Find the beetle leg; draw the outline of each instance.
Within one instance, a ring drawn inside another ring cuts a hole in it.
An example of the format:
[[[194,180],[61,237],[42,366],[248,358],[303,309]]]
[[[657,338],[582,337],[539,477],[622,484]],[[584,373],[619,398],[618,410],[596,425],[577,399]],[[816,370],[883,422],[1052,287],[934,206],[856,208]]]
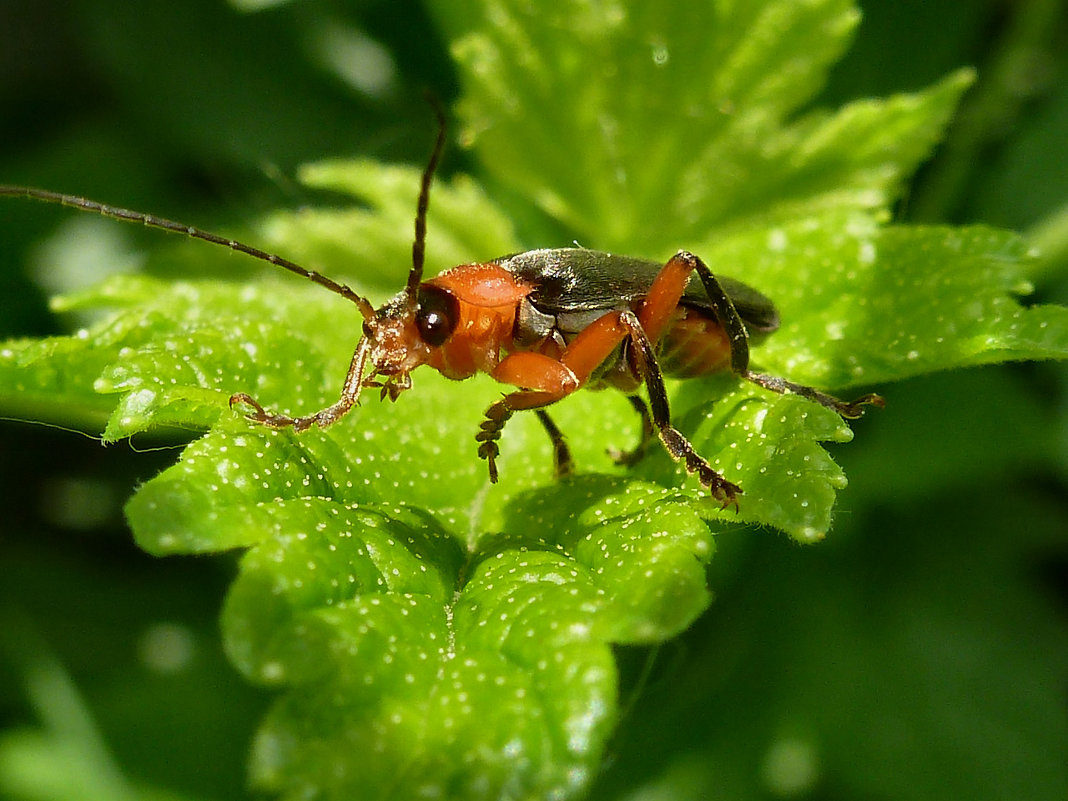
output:
[[[778,377],[749,371],[748,337],[744,324],[733,303],[706,265],[697,257],[685,252],[681,252],[672,259],[692,260],[693,265],[704,286],[718,321],[727,333],[730,344],[732,372],[741,377],[769,390],[781,394],[797,394],[831,409],[847,420],[862,417],[866,405],[885,407],[885,400],[877,394],[868,394],[850,402],[846,402],[808,386],[797,384]]]
[[[691,443],[670,422],[670,410],[662,376],[655,355],[655,347],[643,329],[637,317],[630,310],[620,313],[620,321],[628,328],[630,340],[635,346],[634,350],[636,365],[649,394],[653,423],[665,448],[672,457],[683,462],[688,472],[696,475],[700,481],[725,508],[731,505],[738,509],[736,495],[742,493],[742,489],[726,479],[695,451]]]
[[[748,372],[749,356],[748,335],[741,317],[732,301],[708,267],[697,257],[687,252],[680,255],[690,258],[704,287],[718,322],[727,334],[730,345],[730,361],[732,372],[739,375],[743,375]]]
[[[487,461],[491,484],[498,481],[496,458],[499,454],[498,441],[505,425],[515,412],[527,409],[539,409],[564,397],[579,388],[582,380],[563,362],[540,353],[529,351],[519,351],[506,356],[492,372],[492,377],[500,382],[520,386],[520,390],[506,394],[487,409],[476,438],[479,443],[478,456]],[[542,423],[552,438],[557,475],[563,475],[570,470],[570,454],[560,432],[552,422],[542,419]]]
[[[562,432],[544,409],[539,408],[535,410],[536,415],[549,436],[552,444],[554,457],[554,471],[556,478],[560,478],[571,475],[573,471],[573,464],[570,450]]]
[[[608,453],[615,463],[624,466],[632,466],[642,459],[647,451],[649,444],[655,436],[655,430],[648,406],[639,395],[627,395],[627,399],[635,410],[640,416],[642,429],[640,443],[632,450],[623,450],[615,448],[609,448]]]
[[[683,295],[694,269],[695,256],[680,250],[658,272],[637,312],[638,320],[649,339],[655,343],[669,325]]]
[[[363,374],[369,351],[367,340],[361,340],[354,355],[339,399],[332,405],[312,414],[295,418],[286,415],[271,413],[265,410],[263,406],[246,393],[235,393],[228,399],[231,410],[237,403],[250,407],[255,411],[244,415],[250,421],[270,428],[279,429],[291,427],[298,432],[302,432],[314,425],[324,428],[340,419],[358,402],[363,386],[373,385],[363,381]]]
[[[525,390],[520,390],[505,395],[488,408],[475,439],[480,443],[478,451],[479,458],[486,459],[491,483],[497,483],[498,477],[496,459],[499,454],[498,441],[505,425],[515,412],[527,409],[536,409],[554,402],[564,396],[549,392]],[[558,476],[562,468],[570,470],[570,455],[561,435],[559,441],[567,458],[565,464],[561,465],[557,441],[553,441]],[[560,434],[559,430],[550,421],[550,425]],[[550,431],[551,439],[554,434]]]
[[[833,410],[845,419],[856,419],[862,416],[866,405],[885,407],[885,400],[877,394],[870,393],[850,402],[842,401],[830,395],[807,386],[797,384],[778,377],[747,371],[741,375],[753,383],[780,394],[798,394]]]
[[[492,483],[497,481],[495,459],[499,452],[497,442],[505,424],[515,411],[544,407],[566,396],[580,387],[630,333],[630,325],[622,318],[625,314],[638,325],[632,312],[607,312],[582,330],[557,359],[532,351],[521,351],[510,354],[498,364],[492,374],[496,380],[522,387],[520,391],[508,394],[489,408],[476,438],[480,443],[479,456],[487,460]],[[570,453],[559,430],[543,411],[539,411],[539,416],[553,443],[557,476],[569,474],[571,468]]]
[[[699,257],[687,251],[678,251],[665,265],[656,276],[638,312],[638,320],[650,341],[656,343],[671,320],[685,291],[691,275],[696,272],[703,284],[717,321],[727,334],[730,345],[731,370],[737,374],[743,374],[748,368],[749,357],[748,336],[742,320],[733,303],[710,270]]]
[[[525,388],[506,395],[489,407],[476,439],[480,443],[479,456],[487,460],[492,483],[497,481],[495,459],[499,452],[497,443],[504,426],[516,410],[539,408],[550,404],[577,390],[624,339],[633,343],[635,366],[649,393],[653,425],[668,453],[675,459],[683,462],[688,472],[693,473],[725,507],[733,504],[737,508],[736,495],[743,492],[738,486],[728,481],[694,450],[693,446],[670,422],[670,411],[666,392],[655,354],[655,348],[636,315],[630,310],[606,313],[581,331],[557,360],[535,352],[515,352],[502,360],[492,374],[495,379]]]
[[[625,313],[637,323],[632,312],[607,312],[582,330],[557,359],[534,351],[520,351],[511,353],[500,362],[491,374],[495,380],[521,387],[519,391],[507,394],[488,408],[476,439],[480,443],[478,455],[487,461],[491,482],[497,482],[496,460],[499,453],[497,442],[505,425],[515,411],[544,407],[559,400],[578,389],[628,335],[630,327],[621,319]],[[560,461],[559,447],[554,437],[554,450],[557,456],[557,471],[566,464]]]

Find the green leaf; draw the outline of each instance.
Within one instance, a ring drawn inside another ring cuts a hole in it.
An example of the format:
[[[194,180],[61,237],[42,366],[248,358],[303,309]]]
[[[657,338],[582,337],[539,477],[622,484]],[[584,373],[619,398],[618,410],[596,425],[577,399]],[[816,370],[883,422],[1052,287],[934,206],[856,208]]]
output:
[[[301,213],[275,215],[264,227],[264,233],[276,248],[286,248],[289,257],[305,265],[327,265],[335,274],[352,276],[361,287],[377,289],[387,297],[396,293],[410,264],[414,213],[419,190],[419,172],[409,167],[389,166],[369,160],[323,162],[305,166],[300,173],[301,182],[311,188],[336,192],[366,204],[368,208],[347,206],[336,210],[318,209]],[[456,265],[470,262],[477,254],[492,253],[498,255],[516,251],[520,246],[509,219],[470,177],[461,174],[448,181],[437,179],[431,198],[432,220],[427,233],[427,273],[432,274]]]
[[[442,26],[453,34],[452,50],[463,70],[465,133],[493,180],[514,188],[571,227],[581,244],[667,259],[679,246],[695,250],[716,230],[757,225],[819,210],[884,210],[918,163],[928,156],[972,74],[962,70],[924,93],[854,103],[836,112],[813,112],[790,119],[821,87],[828,69],[846,46],[860,15],[848,0],[715,3],[693,0],[673,4],[671,14],[654,5],[569,0],[548,13],[536,6],[502,0],[483,0],[477,13],[488,22],[476,23],[444,1],[432,5]]]
[[[773,294],[784,324],[753,356],[763,368],[801,382],[827,387],[879,386],[888,381],[952,367],[1024,359],[1064,358],[1068,335],[1068,309],[1056,306],[1022,307],[1016,297],[1033,291],[1028,279],[1033,257],[1019,235],[981,227],[879,226],[863,215],[805,218],[707,244],[709,263],[746,264],[756,285]]]
[[[531,493],[509,513],[508,535],[483,543],[474,554],[462,546],[469,523],[447,509],[434,517],[418,508],[357,500],[382,494],[382,486],[359,480],[361,466],[377,472],[374,446],[343,475],[287,490],[304,471],[327,470],[314,456],[329,445],[327,433],[298,442],[286,435],[215,432],[190,448],[177,466],[146,486],[130,503],[127,512],[142,545],[155,552],[254,545],[244,559],[224,616],[226,638],[233,661],[253,680],[294,689],[279,702],[258,739],[253,772],[265,787],[295,795],[314,787],[332,797],[353,797],[404,777],[405,788],[447,788],[459,798],[494,798],[509,787],[522,796],[530,786],[569,796],[589,781],[614,720],[616,684],[611,642],[656,642],[687,627],[709,603],[702,566],[713,551],[709,529],[681,496],[659,488],[584,479]],[[443,470],[405,488],[411,495],[464,492],[465,476],[450,485]],[[372,768],[354,755],[377,754]],[[577,510],[561,519],[560,509]]]
[[[705,574],[717,533],[741,523],[776,528],[805,543],[825,536],[844,477],[821,443],[847,441],[852,433],[837,415],[796,395],[784,397],[725,376],[672,386],[673,420],[710,462],[743,488],[738,513],[718,506],[658,448],[631,471],[614,465],[604,451],[634,444],[638,429],[626,401],[606,393],[578,393],[553,409],[577,458],[577,476],[553,482],[548,443],[530,414],[511,421],[502,445],[502,483],[491,487],[473,441],[482,412],[501,392],[485,377],[459,384],[423,370],[395,405],[370,397],[339,424],[298,434],[255,427],[226,408],[229,394],[244,390],[277,412],[311,412],[335,400],[361,327],[352,307],[317,287],[276,275],[248,284],[121,277],[59,303],[64,310],[114,309],[78,337],[11,343],[0,352],[1,397],[24,408],[47,402],[76,414],[112,411],[104,438],[121,438],[167,425],[209,431],[131,499],[126,510],[137,541],[151,553],[206,553],[246,547],[224,614],[224,638],[233,661],[249,679],[283,690],[255,745],[252,770],[258,786],[288,798],[574,798],[596,774],[620,710],[612,645],[660,643],[687,628],[711,602]],[[890,204],[937,141],[971,74],[962,71],[919,93],[854,103],[836,111],[805,111],[859,18],[845,0],[652,4],[568,2],[548,10],[501,0],[463,6],[440,0],[431,5],[456,57],[464,88],[461,139],[472,147],[492,192],[464,175],[435,187],[430,215],[430,269],[491,258],[529,246],[581,244],[665,259],[682,246],[774,297],[784,324],[753,357],[761,368],[826,388],[885,383],[923,372],[1010,359],[1065,357],[1068,352],[1068,319],[1062,307],[1021,308],[1015,296],[1027,293],[1028,255],[1015,236],[993,230],[885,226]],[[356,161],[311,165],[300,176],[309,187],[343,196],[343,206],[271,215],[257,236],[279,252],[382,300],[404,285],[420,170]]]
[[[889,498],[879,506],[853,509],[845,535],[802,553],[761,538],[746,538],[741,554],[726,543],[716,559],[717,613],[704,616],[678,644],[687,657],[662,666],[632,713],[634,726],[622,727],[612,746],[615,758],[598,779],[593,799],[648,798],[694,801],[821,795],[824,787],[841,787],[841,797],[1062,799],[1068,786],[1068,721],[1060,704],[1068,647],[1063,614],[1046,599],[1046,587],[1031,580],[1037,557],[1063,549],[1064,509],[1055,494],[1038,492],[1039,503],[1016,495],[1011,503],[976,503],[976,483],[961,483],[956,490],[929,484],[921,496]],[[998,475],[999,485],[1026,492],[1026,484]],[[910,438],[911,450],[925,451],[925,445]]]

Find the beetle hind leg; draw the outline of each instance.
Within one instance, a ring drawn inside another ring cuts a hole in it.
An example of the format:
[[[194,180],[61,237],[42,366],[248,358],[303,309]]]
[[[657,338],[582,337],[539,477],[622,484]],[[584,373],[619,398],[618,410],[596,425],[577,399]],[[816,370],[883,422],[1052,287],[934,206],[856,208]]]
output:
[[[771,391],[781,394],[797,394],[831,409],[846,419],[856,419],[863,415],[865,406],[885,407],[885,402],[882,397],[874,393],[865,395],[850,402],[846,402],[808,386],[797,384],[778,377],[749,371],[749,359],[748,336],[744,323],[733,302],[707,266],[697,257],[685,252],[681,252],[674,258],[691,265],[703,284],[717,320],[726,332],[730,346],[730,364],[733,373]]]
[[[845,419],[857,419],[864,414],[865,406],[885,407],[885,400],[877,394],[869,393],[848,403],[811,387],[797,384],[778,377],[753,372],[746,369],[740,376],[764,388],[780,394],[796,394],[818,403],[836,412]]]

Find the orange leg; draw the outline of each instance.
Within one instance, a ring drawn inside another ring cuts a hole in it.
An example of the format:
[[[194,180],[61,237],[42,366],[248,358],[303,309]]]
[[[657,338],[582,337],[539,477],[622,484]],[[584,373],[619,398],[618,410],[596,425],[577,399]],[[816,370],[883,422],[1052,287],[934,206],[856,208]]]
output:
[[[657,275],[638,313],[638,318],[652,343],[657,343],[665,328],[671,320],[680,302],[692,274],[696,272],[703,284],[717,321],[727,334],[730,342],[732,371],[742,376],[747,370],[749,358],[748,336],[743,323],[733,303],[709,269],[697,256],[686,251],[679,251],[665,265]]]
[[[734,496],[742,491],[714,470],[709,463],[697,454],[687,439],[670,424],[670,411],[662,377],[655,358],[655,348],[636,315],[630,309],[606,314],[585,329],[571,342],[558,361],[542,354],[526,352],[512,354],[502,360],[493,374],[493,378],[522,387],[519,391],[509,393],[490,406],[476,438],[480,443],[479,456],[487,460],[491,481],[496,483],[498,475],[495,462],[499,451],[497,443],[504,426],[516,410],[539,408],[555,402],[579,388],[625,339],[631,343],[637,371],[647,387],[652,408],[652,423],[669,454],[686,465],[724,506],[737,503]]]
[[[498,476],[495,459],[499,454],[498,441],[504,426],[516,411],[541,408],[557,401],[577,390],[588,378],[591,372],[607,358],[626,335],[626,328],[619,324],[617,312],[609,312],[582,331],[572,342],[558,360],[537,352],[525,351],[509,354],[495,368],[491,376],[498,381],[522,388],[507,394],[488,408],[476,439],[480,443],[478,455],[487,461],[491,482],[496,483]],[[570,456],[559,430],[543,413],[538,416],[553,441],[557,475],[565,474],[570,471]]]
[[[885,406],[884,400],[876,394],[868,394],[850,402],[846,402],[808,386],[800,385],[777,377],[749,371],[748,335],[743,322],[733,303],[707,266],[696,255],[680,250],[665,266],[657,276],[639,313],[639,318],[653,343],[657,342],[660,334],[680,301],[691,273],[696,271],[703,284],[717,320],[727,334],[730,344],[732,373],[779,394],[798,394],[835,411],[844,418],[853,419],[861,416],[865,405]]]
[[[671,320],[677,308],[695,268],[696,257],[686,252],[680,251],[665,264],[655,278],[637,312],[638,319],[651,342],[657,343]]]
[[[535,352],[518,352],[505,357],[492,374],[499,381],[521,387],[490,406],[477,436],[480,457],[487,460],[491,481],[496,482],[498,477],[495,461],[499,453],[497,442],[507,421],[517,410],[537,409],[554,403],[582,386],[593,372],[625,340],[629,345],[631,365],[648,391],[651,410],[651,428],[648,414],[643,414],[643,444],[649,439],[650,428],[655,430],[666,450],[700,480],[725,507],[734,504],[741,489],[718,473],[693,448],[691,443],[671,425],[668,401],[655,351],[655,345],[670,323],[694,271],[704,286],[712,312],[729,339],[731,372],[774,392],[799,394],[850,418],[861,415],[863,405],[884,405],[878,395],[868,395],[847,403],[812,388],[749,370],[748,333],[734,304],[707,266],[695,255],[681,250],[659,271],[637,313],[628,310],[608,312],[577,335],[558,360]],[[542,410],[538,413],[553,442],[558,474],[570,472],[570,458],[561,433]],[[645,405],[634,404],[636,409],[643,410]]]

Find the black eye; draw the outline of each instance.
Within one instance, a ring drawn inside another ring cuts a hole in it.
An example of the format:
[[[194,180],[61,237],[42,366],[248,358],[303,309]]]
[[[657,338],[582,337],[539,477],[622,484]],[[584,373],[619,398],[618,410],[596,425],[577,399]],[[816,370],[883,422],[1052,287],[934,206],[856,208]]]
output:
[[[425,285],[419,288],[417,300],[416,323],[422,339],[430,346],[440,346],[448,339],[456,325],[458,314],[458,303],[455,297],[447,291],[431,285]]]

